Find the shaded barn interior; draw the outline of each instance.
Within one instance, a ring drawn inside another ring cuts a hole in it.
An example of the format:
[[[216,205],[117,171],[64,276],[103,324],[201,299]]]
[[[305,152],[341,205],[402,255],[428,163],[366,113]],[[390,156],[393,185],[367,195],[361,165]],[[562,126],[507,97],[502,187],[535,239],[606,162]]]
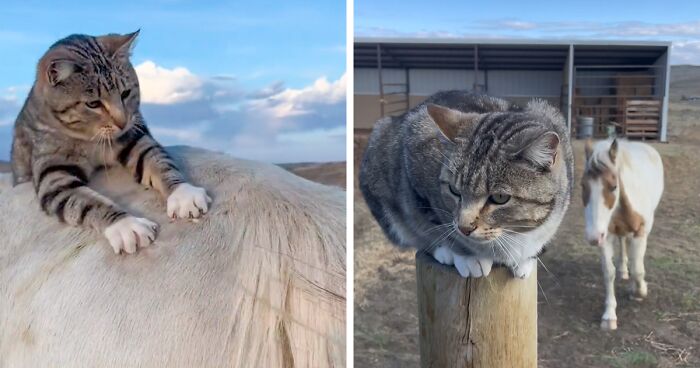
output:
[[[669,51],[670,42],[609,42],[505,40],[357,38],[354,47],[354,100],[355,128],[368,129],[382,116],[399,115],[421,102],[428,96],[441,90],[454,89],[465,89],[483,92],[521,104],[533,98],[543,99],[560,108],[565,116],[572,135],[580,137],[590,136],[602,138],[613,134],[635,139],[666,141],[666,115],[668,100]]]

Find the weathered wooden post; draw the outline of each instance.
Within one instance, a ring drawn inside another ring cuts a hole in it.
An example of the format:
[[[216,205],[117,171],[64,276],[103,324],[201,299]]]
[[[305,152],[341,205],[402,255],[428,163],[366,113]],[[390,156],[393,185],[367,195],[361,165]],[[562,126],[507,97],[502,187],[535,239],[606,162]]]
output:
[[[442,265],[426,254],[418,252],[416,258],[419,313],[421,368],[453,367],[516,368],[537,368],[537,304],[536,269],[527,280],[514,279],[507,268],[495,267],[487,278],[463,279],[454,268]]]

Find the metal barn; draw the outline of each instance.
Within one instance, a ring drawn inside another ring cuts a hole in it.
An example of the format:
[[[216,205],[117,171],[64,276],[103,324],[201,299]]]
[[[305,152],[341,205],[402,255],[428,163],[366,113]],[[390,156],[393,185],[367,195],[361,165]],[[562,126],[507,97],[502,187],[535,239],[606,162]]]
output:
[[[560,108],[565,116],[572,135],[580,137],[590,136],[601,138],[614,134],[632,139],[667,141],[667,117],[671,42],[501,40],[446,39],[424,38],[418,39],[396,38],[356,38],[354,44],[354,100],[355,128],[369,128],[382,116],[402,114],[435,92],[448,89],[468,89],[483,92],[519,103],[523,103],[533,98],[541,98]]]

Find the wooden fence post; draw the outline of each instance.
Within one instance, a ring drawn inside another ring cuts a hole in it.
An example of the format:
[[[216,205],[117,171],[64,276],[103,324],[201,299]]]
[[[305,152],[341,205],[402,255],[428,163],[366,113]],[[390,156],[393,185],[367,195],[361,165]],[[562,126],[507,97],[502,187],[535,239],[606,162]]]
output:
[[[504,368],[537,368],[537,302],[536,269],[527,280],[515,279],[505,267],[494,267],[488,277],[476,279],[463,279],[455,269],[438,263],[429,255],[418,252],[416,257],[419,315],[421,368],[455,367]]]

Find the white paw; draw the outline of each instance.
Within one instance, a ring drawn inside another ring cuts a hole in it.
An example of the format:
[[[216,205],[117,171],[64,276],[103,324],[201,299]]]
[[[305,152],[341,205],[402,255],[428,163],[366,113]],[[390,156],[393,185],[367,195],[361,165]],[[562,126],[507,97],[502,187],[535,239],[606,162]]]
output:
[[[211,199],[203,188],[193,186],[187,183],[182,183],[177,186],[167,199],[167,213],[170,218],[197,218],[208,211],[208,207],[212,200]]]
[[[128,216],[119,220],[105,229],[104,234],[116,254],[118,254],[123,250],[127,253],[131,254],[135,252],[137,248],[147,247],[155,240],[159,226],[155,223],[147,219]]]
[[[445,246],[438,246],[432,253],[433,257],[440,263],[446,265],[454,265],[454,254],[450,248]]]
[[[527,279],[532,272],[535,267],[536,263],[535,259],[526,259],[528,260],[523,260],[516,266],[512,268],[512,272],[515,277],[522,279]]]
[[[464,256],[456,254],[454,256],[454,264],[461,276],[465,278],[476,278],[488,276],[492,268],[493,260],[485,258],[479,258],[472,256]]]

